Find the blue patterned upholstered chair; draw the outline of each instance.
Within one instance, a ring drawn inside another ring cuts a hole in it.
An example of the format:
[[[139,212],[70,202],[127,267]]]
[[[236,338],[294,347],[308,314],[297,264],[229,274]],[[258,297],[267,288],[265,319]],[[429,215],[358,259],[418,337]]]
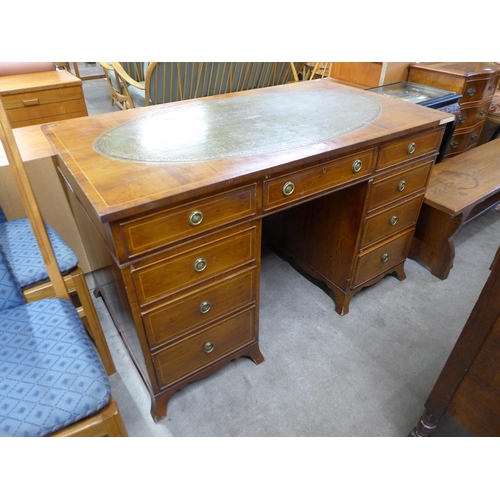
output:
[[[0,247],[16,281],[28,302],[54,296],[54,291],[34,234],[28,218],[24,218],[7,221],[0,206]],[[68,289],[74,298],[77,309],[90,335],[95,343],[108,374],[113,374],[116,370],[93,303],[88,288],[83,272],[78,266],[78,258],[73,251],[53,228],[46,224],[47,232],[52,245],[59,268],[66,282]]]
[[[27,303],[11,272],[5,256],[0,251],[0,437],[28,437],[56,435],[93,436],[126,436],[126,432],[115,402],[112,398],[106,372],[73,304],[67,299],[51,298]]]

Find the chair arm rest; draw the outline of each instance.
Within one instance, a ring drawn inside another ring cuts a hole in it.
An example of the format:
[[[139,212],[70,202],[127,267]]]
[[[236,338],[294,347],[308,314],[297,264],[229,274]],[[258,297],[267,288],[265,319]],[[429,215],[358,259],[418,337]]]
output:
[[[118,62],[113,62],[113,66],[116,72],[122,80],[128,84],[133,86],[141,90],[145,90],[145,85],[139,82],[138,82],[129,75],[124,69],[122,65]]]

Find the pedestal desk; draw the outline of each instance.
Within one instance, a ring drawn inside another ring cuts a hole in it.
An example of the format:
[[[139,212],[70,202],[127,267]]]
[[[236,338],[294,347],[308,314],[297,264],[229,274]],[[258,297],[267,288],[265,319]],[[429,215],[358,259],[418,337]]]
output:
[[[445,123],[454,119],[452,115],[345,86],[323,79],[83,118],[43,126],[58,155],[61,174],[107,250],[108,266],[95,274],[97,285],[152,396],[152,415],[157,421],[165,416],[169,397],[188,383],[211,374],[236,357],[249,356],[257,364],[263,361],[258,342],[260,251],[263,220],[270,239],[298,265],[334,290],[337,313],[346,314],[352,295],[392,272],[404,279],[404,267],[431,168],[439,150]]]

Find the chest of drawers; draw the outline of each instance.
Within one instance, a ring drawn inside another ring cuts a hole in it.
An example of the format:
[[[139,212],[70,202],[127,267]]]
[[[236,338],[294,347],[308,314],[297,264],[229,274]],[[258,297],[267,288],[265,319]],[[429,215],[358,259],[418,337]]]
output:
[[[61,122],[42,127],[59,154],[59,167],[79,207],[91,222],[96,236],[89,239],[87,230],[81,233],[86,244],[93,249],[101,240],[108,256],[107,266],[94,272],[96,283],[152,396],[151,413],[156,421],[166,416],[168,398],[188,383],[211,374],[235,358],[246,356],[258,364],[264,359],[259,347],[259,289],[262,228],[279,249],[290,254],[306,271],[324,281],[335,293],[335,311],[345,315],[352,295],[394,271],[404,279],[404,265],[429,173],[438,150],[445,125],[454,116],[337,84],[326,79],[246,92],[91,117],[82,125],[82,120]],[[164,132],[172,114],[177,119],[167,139]],[[150,142],[156,130],[164,131],[158,140],[163,149]],[[307,143],[305,135],[318,130],[316,138]],[[169,139],[179,140],[179,147],[172,149]],[[104,136],[103,152],[95,144]],[[117,148],[116,144],[124,137],[129,138]],[[187,128],[177,134],[185,121]],[[176,159],[165,160],[166,153]]]
[[[462,95],[459,101],[460,113],[458,117],[454,134],[450,141],[448,148],[444,154],[444,158],[458,154],[477,145],[491,101],[500,77],[500,66],[493,63],[443,62],[439,63],[418,63],[410,64],[409,69],[408,81],[419,83],[450,90]]]
[[[13,128],[34,125],[72,118],[82,117],[88,115],[83,93],[81,80],[66,71],[62,71],[52,71],[6,76],[0,77],[0,93],[10,122]]]

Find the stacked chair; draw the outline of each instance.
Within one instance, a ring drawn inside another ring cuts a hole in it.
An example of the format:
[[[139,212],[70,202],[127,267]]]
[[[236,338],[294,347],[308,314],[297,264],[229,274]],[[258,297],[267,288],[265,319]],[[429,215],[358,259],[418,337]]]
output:
[[[107,374],[96,347],[89,336],[67,288],[67,282],[62,275],[49,236],[32,191],[3,105],[0,98],[0,137],[20,192],[32,232],[46,269],[51,291],[47,298],[38,298],[28,301],[20,285],[18,264],[23,258],[16,259],[14,248],[0,247],[0,437],[26,436],[127,436],[116,402],[112,398]],[[0,213],[0,225],[10,224]],[[54,242],[54,232],[48,231]],[[84,315],[88,320],[88,309]],[[10,251],[10,258],[5,257]]]

